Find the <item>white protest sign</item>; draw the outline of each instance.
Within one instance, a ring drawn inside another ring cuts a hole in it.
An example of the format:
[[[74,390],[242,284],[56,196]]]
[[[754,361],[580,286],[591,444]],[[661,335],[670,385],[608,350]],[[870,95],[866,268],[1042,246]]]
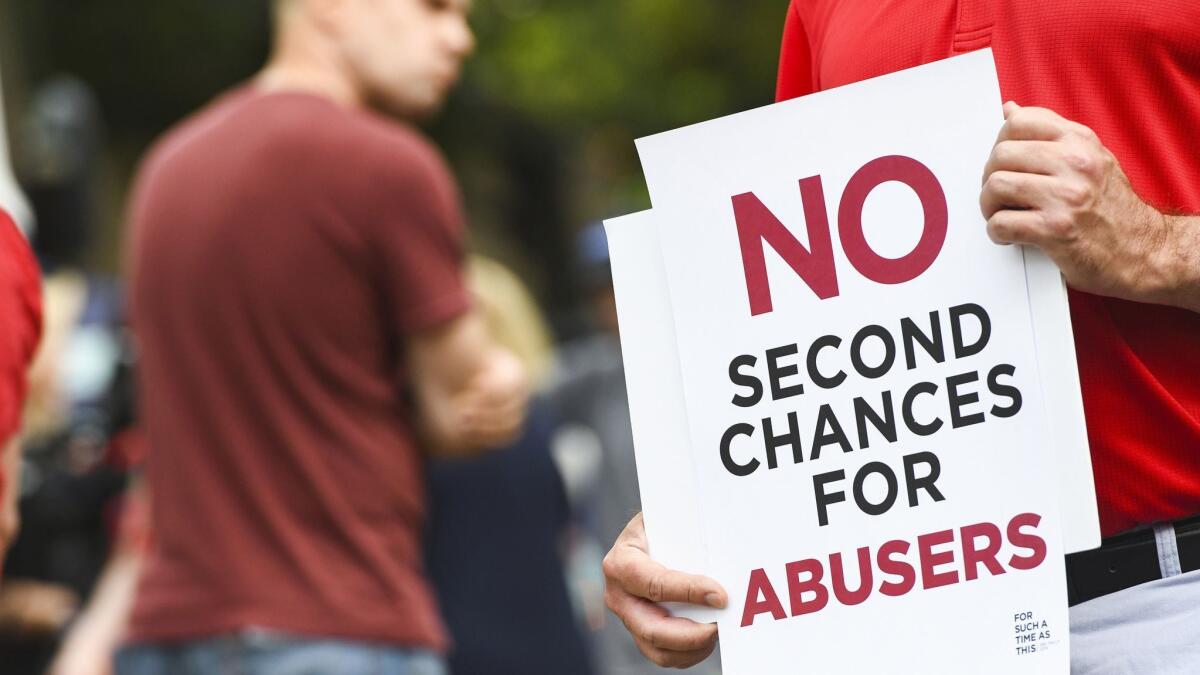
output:
[[[644,521],[651,558],[671,569],[701,574],[709,568],[699,510],[699,498],[688,442],[688,428],[669,292],[652,214],[646,211],[605,222],[620,324],[620,334]],[[716,621],[713,611],[698,606],[671,605],[672,614],[704,622]]]
[[[703,543],[695,537],[699,522],[694,485],[681,489],[678,481],[691,476],[691,460],[686,443],[687,419],[681,403],[664,406],[659,402],[683,397],[682,377],[675,356],[676,343],[669,296],[653,211],[647,211],[606,221],[621,331],[627,386],[630,393],[634,441],[639,464],[639,480],[646,519],[661,522],[647,538],[664,556],[653,556],[668,567],[688,571],[704,570]],[[1066,289],[1058,269],[1046,255],[1034,248],[1024,250],[1031,313],[1047,416],[1051,425],[1065,553],[1089,550],[1100,546],[1099,520]],[[700,618],[710,614],[683,607],[673,613]],[[645,411],[633,401],[645,401]],[[683,566],[673,567],[669,562],[677,560]]]
[[[1038,249],[1027,247],[1024,251],[1031,314],[1033,321],[1039,368],[1056,467],[1064,552],[1068,554],[1096,548],[1102,543],[1090,449],[1087,435],[1074,340],[1065,283],[1057,267],[1050,258]]]
[[[1048,673],[1067,672],[1067,616],[1056,477],[1042,397],[1022,250],[989,242],[976,204],[980,169],[1000,125],[999,92],[989,52],[982,52],[639,140],[664,255],[685,397],[689,444],[711,574],[729,590],[733,606],[719,621],[727,675],[795,672]]]

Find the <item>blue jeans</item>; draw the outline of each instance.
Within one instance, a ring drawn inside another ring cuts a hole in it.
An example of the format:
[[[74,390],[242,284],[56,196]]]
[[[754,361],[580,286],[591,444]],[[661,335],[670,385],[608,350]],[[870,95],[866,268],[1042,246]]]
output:
[[[439,655],[425,650],[333,639],[304,637],[258,629],[253,629],[230,635],[179,643],[144,643],[130,645],[120,650],[116,658],[116,674],[121,675],[447,675],[445,663]]]

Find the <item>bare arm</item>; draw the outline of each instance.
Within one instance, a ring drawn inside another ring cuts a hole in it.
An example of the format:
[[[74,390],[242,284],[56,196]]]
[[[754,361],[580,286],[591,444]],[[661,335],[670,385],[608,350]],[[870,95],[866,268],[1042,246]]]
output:
[[[412,378],[418,410],[418,418],[432,454],[446,456],[466,455],[510,442],[520,430],[529,396],[529,386],[525,369],[513,354],[496,343],[489,334],[480,315],[473,311],[445,324],[413,336],[406,346],[406,361]]]
[[[0,532],[0,562],[7,548],[16,537],[19,529],[19,521],[18,500],[20,489],[21,450],[19,440],[14,437],[7,442],[0,451],[0,478],[3,482],[0,486]]]
[[[1141,302],[1170,305],[1200,312],[1200,217],[1167,215],[1143,201],[1135,192],[1116,159],[1092,130],[1046,109],[1005,104],[1006,121],[986,165],[980,203],[990,236],[998,243],[1032,244],[1044,250],[1059,266],[1069,284],[1083,291]]]
[[[111,664],[124,633],[132,606],[144,553],[137,547],[126,546],[117,548],[105,566],[91,599],[69,632],[48,672],[52,675],[107,675],[112,672]]]
[[[133,605],[142,564],[151,539],[147,484],[138,476],[128,487],[119,531],[109,558],[85,607],[79,614],[63,641],[48,672],[49,675],[111,675],[114,656],[124,635]]]
[[[1200,217],[1163,215],[1162,219],[1165,226],[1164,243],[1159,249],[1157,268],[1162,269],[1162,276],[1166,281],[1158,292],[1149,294],[1153,301],[1181,307],[1196,312],[1200,312]]]

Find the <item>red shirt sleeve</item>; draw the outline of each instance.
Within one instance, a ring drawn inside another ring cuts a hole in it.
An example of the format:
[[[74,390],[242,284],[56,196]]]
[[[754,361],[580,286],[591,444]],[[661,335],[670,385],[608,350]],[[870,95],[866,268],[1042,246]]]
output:
[[[40,272],[30,247],[6,212],[0,211],[0,327],[0,443],[6,442],[18,429],[27,387],[27,372],[40,338],[42,317]]]
[[[809,94],[815,91],[812,68],[811,49],[806,31],[795,0],[793,0],[789,8],[785,24],[778,74],[776,100],[781,101]]]
[[[383,288],[400,334],[408,335],[435,327],[464,313],[472,305],[464,276],[463,218],[456,184],[445,161],[432,145],[414,134],[393,148],[387,166],[382,168],[378,177],[382,181],[376,194],[385,195],[377,201],[369,218],[378,225],[376,240],[383,276]]]

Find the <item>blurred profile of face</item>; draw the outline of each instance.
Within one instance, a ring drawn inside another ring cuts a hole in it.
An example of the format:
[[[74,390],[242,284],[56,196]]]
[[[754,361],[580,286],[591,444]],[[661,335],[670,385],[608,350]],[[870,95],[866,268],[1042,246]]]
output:
[[[393,114],[409,117],[421,117],[437,110],[460,75],[462,62],[473,50],[474,38],[467,21],[470,0],[348,0],[339,35],[341,52],[371,106]]]

